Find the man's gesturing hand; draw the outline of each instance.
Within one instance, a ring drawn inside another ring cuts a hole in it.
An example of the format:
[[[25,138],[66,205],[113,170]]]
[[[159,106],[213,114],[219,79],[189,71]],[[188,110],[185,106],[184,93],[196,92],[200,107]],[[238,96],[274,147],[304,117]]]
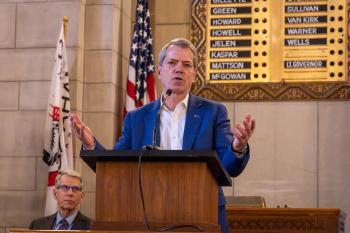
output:
[[[83,122],[81,120],[75,113],[70,113],[70,118],[73,130],[74,135],[82,142],[86,149],[94,149],[95,144],[95,140],[93,136],[92,132],[88,126]]]
[[[242,151],[244,147],[248,142],[248,141],[252,135],[255,128],[255,121],[250,114],[247,114],[244,118],[242,122],[240,123],[235,124],[235,126],[232,130],[232,132],[234,135],[234,140],[232,144],[233,149],[236,151]]]

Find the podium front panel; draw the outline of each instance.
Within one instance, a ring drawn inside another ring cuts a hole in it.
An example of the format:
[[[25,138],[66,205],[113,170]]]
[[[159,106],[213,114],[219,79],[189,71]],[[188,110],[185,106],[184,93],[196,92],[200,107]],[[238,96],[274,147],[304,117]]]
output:
[[[210,170],[205,162],[142,162],[141,171],[141,180],[147,216],[149,221],[160,222],[189,222],[196,223],[203,222],[218,224],[218,187],[215,179]],[[121,161],[117,162],[97,162],[96,169],[97,178],[96,187],[96,221],[135,222],[144,222],[144,217],[141,202],[141,198],[138,184],[137,163],[128,161]]]

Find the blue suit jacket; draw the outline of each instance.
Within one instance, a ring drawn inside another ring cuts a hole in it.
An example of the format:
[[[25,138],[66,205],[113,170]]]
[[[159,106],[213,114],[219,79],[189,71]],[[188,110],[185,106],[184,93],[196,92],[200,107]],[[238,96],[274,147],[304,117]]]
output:
[[[233,136],[229,122],[226,109],[224,105],[196,96],[190,95],[189,98],[183,138],[183,150],[215,150],[217,153],[222,164],[230,175],[234,177],[238,176],[244,169],[249,159],[249,150],[243,158],[237,158],[232,150],[231,144],[233,140]],[[130,112],[125,117],[122,135],[114,146],[115,150],[141,149],[145,145],[151,145],[153,137],[153,129],[156,122],[156,115],[160,108],[160,98],[154,102],[148,104],[143,107]],[[221,187],[219,193],[219,206],[225,206],[225,200]],[[158,133],[157,140],[158,147],[160,143],[159,132],[159,121],[157,121]],[[219,222],[226,223],[226,219],[220,219],[220,213],[219,214]],[[101,145],[97,143],[96,149],[102,149]]]

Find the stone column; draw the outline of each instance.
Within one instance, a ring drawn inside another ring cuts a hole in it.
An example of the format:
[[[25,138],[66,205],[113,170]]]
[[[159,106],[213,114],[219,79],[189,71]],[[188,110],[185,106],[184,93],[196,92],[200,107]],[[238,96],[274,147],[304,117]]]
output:
[[[84,122],[88,124],[95,136],[107,149],[111,149],[115,142],[122,125],[124,100],[130,44],[131,36],[131,1],[126,1],[91,0],[86,2],[85,13],[85,27],[84,38],[85,52],[84,57],[83,94],[82,117]],[[86,195],[81,206],[82,211],[93,218],[95,214],[95,173],[81,161],[76,161],[77,169],[82,171],[84,178]]]

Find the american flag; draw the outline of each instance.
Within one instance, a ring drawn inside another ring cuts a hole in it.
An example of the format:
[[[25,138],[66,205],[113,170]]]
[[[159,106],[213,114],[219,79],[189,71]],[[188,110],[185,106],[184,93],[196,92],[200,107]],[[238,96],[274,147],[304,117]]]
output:
[[[148,4],[147,0],[138,0],[134,28],[134,32],[131,47],[130,54],[129,71],[127,83],[127,93],[125,103],[125,114],[134,109],[142,106],[156,99],[156,94],[154,72],[154,66],[153,51],[150,21],[150,14],[148,8]]]

